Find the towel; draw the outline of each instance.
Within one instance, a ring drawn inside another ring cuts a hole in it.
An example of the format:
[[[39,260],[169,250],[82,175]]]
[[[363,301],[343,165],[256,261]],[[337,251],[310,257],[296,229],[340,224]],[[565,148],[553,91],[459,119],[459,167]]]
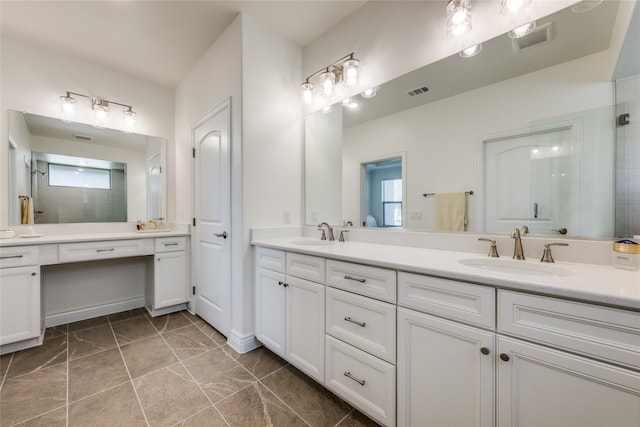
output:
[[[20,205],[21,207],[21,224],[34,224],[34,216],[33,201],[31,197],[22,197]]]
[[[438,231],[464,231],[467,222],[466,211],[466,194],[463,192],[459,193],[440,193],[435,195],[436,203],[436,225]]]

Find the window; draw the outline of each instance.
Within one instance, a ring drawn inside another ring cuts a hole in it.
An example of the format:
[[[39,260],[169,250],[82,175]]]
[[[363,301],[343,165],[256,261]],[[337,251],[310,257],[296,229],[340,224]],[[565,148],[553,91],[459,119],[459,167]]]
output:
[[[383,220],[383,227],[402,227],[402,179],[393,179],[391,180],[381,180],[382,188]]]
[[[48,172],[49,178],[49,186],[73,187],[111,190],[111,171],[108,169],[102,169],[82,167],[50,163]]]

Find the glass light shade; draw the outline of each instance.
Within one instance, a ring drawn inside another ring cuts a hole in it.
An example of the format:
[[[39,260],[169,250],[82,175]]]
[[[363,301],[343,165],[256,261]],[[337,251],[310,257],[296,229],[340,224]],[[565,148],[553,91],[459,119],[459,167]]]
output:
[[[102,100],[92,100],[92,108],[94,112],[94,117],[97,122],[103,122],[107,121],[109,108],[107,102]]]
[[[314,86],[313,84],[309,82],[304,82],[301,87],[302,89],[302,93],[303,103],[308,105],[312,103],[313,101],[313,92]]]
[[[375,97],[377,93],[377,88],[371,88],[367,89],[361,93],[361,97],[366,99]]]
[[[327,97],[332,97],[335,93],[335,83],[336,75],[331,71],[326,71],[320,75],[320,85],[322,94]]]
[[[359,85],[359,60],[355,59],[351,59],[344,62],[343,67],[343,73],[345,85],[351,87]]]
[[[457,38],[471,31],[470,0],[450,0],[447,6],[447,33],[450,38]]]
[[[132,111],[131,107],[128,109],[123,111],[123,123],[124,129],[128,131],[132,131],[135,127],[136,121],[136,113]]]
[[[76,104],[77,100],[73,98],[68,94],[60,97],[60,103],[61,113],[67,116],[74,116],[76,112]]]
[[[464,58],[469,58],[474,56],[478,54],[482,51],[482,44],[478,44],[471,46],[459,52],[459,55]]]
[[[531,22],[515,28],[507,33],[508,37],[514,39],[520,38],[525,36],[533,31],[536,27],[536,23],[537,22],[533,21]]]
[[[501,0],[500,7],[500,12],[505,15],[510,14],[516,14],[520,12],[526,8],[531,2],[531,0]]]

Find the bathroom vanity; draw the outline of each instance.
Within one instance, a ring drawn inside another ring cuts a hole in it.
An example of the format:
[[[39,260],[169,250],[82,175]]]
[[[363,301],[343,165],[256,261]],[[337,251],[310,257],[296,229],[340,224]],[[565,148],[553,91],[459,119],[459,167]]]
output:
[[[376,421],[389,426],[465,425],[492,426],[537,425],[590,426],[606,425],[637,426],[640,419],[640,274],[636,271],[617,270],[609,266],[572,263],[541,264],[537,261],[492,260],[480,254],[359,242],[329,242],[300,237],[254,237],[256,336],[264,345]]]
[[[0,347],[2,354],[42,344],[45,327],[57,325],[144,306],[154,316],[185,309],[189,300],[189,233],[185,231],[134,232],[51,234],[37,236],[17,237],[0,241]],[[63,301],[52,314],[48,301]],[[132,273],[131,284],[122,279]],[[109,287],[121,290],[110,293]],[[134,286],[139,287],[132,291],[125,288]],[[134,295],[127,299],[121,295]]]

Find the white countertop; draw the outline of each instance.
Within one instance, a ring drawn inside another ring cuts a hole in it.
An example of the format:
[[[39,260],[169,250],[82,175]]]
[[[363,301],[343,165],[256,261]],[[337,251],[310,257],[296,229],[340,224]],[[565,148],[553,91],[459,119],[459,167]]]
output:
[[[496,260],[476,253],[430,249],[351,241],[347,242],[334,242],[326,246],[306,245],[291,243],[298,241],[312,241],[317,239],[290,236],[286,237],[255,239],[251,241],[253,245],[340,260],[454,279],[504,288],[561,297],[602,304],[640,311],[640,271],[621,270],[610,266],[565,262],[557,262],[553,264],[544,264],[536,260],[517,261],[506,257],[499,258],[500,262],[527,263],[527,268],[559,269],[563,275],[552,275],[538,276],[526,274],[491,271],[461,264],[461,259]]]
[[[96,241],[121,240],[165,237],[188,236],[190,232],[184,231],[172,230],[158,231],[157,230],[140,232],[135,231],[125,232],[104,232],[69,234],[43,234],[36,237],[22,237],[18,236],[11,238],[0,239],[0,247],[24,246],[29,245],[38,245],[79,242]]]

